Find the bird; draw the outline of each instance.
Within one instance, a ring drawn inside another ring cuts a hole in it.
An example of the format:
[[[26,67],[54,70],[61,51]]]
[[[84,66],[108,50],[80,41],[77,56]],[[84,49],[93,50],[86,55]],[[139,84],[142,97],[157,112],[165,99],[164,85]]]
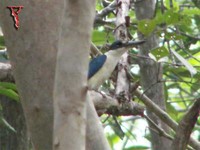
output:
[[[88,79],[88,88],[91,90],[98,90],[99,88],[104,82],[106,80],[110,77],[116,66],[122,55],[131,48],[139,45],[144,43],[145,42],[144,40],[140,40],[134,41],[133,40],[126,42],[122,42],[121,40],[117,40],[111,44],[109,48],[109,51],[102,55],[100,55],[92,59],[89,64]]]

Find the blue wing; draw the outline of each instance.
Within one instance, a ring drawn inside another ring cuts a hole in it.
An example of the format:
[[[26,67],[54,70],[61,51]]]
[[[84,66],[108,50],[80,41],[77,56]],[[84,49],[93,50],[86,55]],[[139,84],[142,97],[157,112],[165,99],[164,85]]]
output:
[[[105,62],[107,57],[106,55],[102,55],[98,56],[90,61],[89,65],[88,78],[88,79],[92,77],[96,72],[98,72]]]

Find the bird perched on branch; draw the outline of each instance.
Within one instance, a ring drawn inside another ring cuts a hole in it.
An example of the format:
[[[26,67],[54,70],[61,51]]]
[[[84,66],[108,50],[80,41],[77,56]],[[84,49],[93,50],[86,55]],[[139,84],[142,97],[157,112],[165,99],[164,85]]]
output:
[[[89,65],[88,78],[88,87],[89,89],[98,90],[98,89],[104,82],[106,80],[110,77],[118,62],[123,54],[130,49],[130,48],[135,47],[145,42],[144,40],[132,41],[131,41],[124,43],[122,41],[118,40],[111,44],[110,48],[109,46],[109,51],[102,55],[98,56],[90,61]]]

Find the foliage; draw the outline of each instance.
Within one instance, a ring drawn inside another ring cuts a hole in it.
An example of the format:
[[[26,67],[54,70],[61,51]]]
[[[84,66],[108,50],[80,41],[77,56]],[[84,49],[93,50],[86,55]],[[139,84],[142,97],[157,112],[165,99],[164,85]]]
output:
[[[162,5],[161,1],[157,1],[156,10],[154,18],[147,20],[147,19],[139,21],[135,19],[135,14],[133,8],[129,14],[132,22],[129,31],[133,38],[136,38],[136,32],[139,31],[147,36],[153,33],[160,37],[159,47],[150,50],[150,58],[162,64],[164,69],[163,76],[164,80],[162,81],[164,84],[166,104],[168,113],[174,120],[179,121],[183,115],[188,109],[196,98],[200,97],[200,39],[199,35],[200,31],[200,13],[199,4],[197,1],[179,0],[163,0],[164,8]],[[141,131],[141,137],[137,137],[131,139],[128,133],[134,134],[134,129],[139,128],[138,124],[132,121],[128,121],[123,117],[116,119],[123,124],[126,128],[121,127],[121,128],[125,135],[122,141],[120,140],[118,132],[112,127],[114,122],[108,121],[104,122],[109,126],[109,130],[106,129],[108,139],[113,149],[120,149],[119,146],[114,145],[120,145],[122,149],[148,149],[150,142],[149,133],[146,131],[144,135]],[[95,24],[95,27],[92,39],[94,43],[100,47],[109,42],[110,43],[114,40],[112,34],[115,27],[115,17],[114,12],[110,12],[107,16],[103,18],[103,24]],[[140,80],[137,64],[132,64],[130,69],[135,81]],[[199,126],[200,124],[200,117],[193,133],[196,138],[200,138]],[[100,13],[104,8],[102,3],[99,0],[96,5],[96,9]],[[132,49],[130,53],[133,60],[138,58],[136,49]],[[139,138],[141,138],[149,142],[144,142],[142,145],[134,144]],[[147,126],[143,125],[141,126],[144,128]],[[110,91],[105,87],[106,91]],[[104,120],[105,116],[101,118]],[[129,127],[133,126],[133,128]]]
[[[154,18],[148,20],[146,19],[139,21],[135,19],[135,13],[132,8],[129,14],[131,20],[131,24],[129,28],[129,31],[133,38],[136,38],[136,32],[139,31],[147,36],[153,33],[160,37],[159,47],[150,50],[150,58],[162,64],[164,69],[163,76],[164,89],[167,109],[167,112],[174,120],[179,121],[182,117],[184,112],[186,112],[196,98],[200,97],[200,39],[199,35],[200,31],[200,5],[197,0],[190,1],[188,0],[164,0],[164,7],[162,6],[161,1],[157,1],[157,6]],[[111,117],[107,118],[104,114],[101,118],[104,125],[106,134],[111,147],[116,150],[120,149],[127,150],[145,150],[150,148],[150,141],[151,141],[147,124],[144,119],[137,117],[117,117],[117,121]],[[92,36],[92,42],[100,48],[104,46],[105,44],[110,43],[114,40],[113,32],[115,28],[115,12],[111,12],[103,18],[103,22],[94,25],[95,27]],[[0,94],[7,96],[12,100],[19,102],[19,97],[15,85],[11,83],[0,82]],[[132,64],[130,70],[131,73],[134,77],[134,81],[140,80],[139,70],[138,64]],[[15,132],[15,129],[3,118],[1,103],[0,105],[0,125],[5,125],[11,130]],[[196,138],[200,139],[200,134],[199,130],[200,126],[200,117],[194,129],[193,133]],[[105,8],[105,3],[103,6],[102,1],[98,0],[96,6],[96,10],[99,12]],[[137,53],[137,49],[132,49],[130,52],[132,59],[138,59]],[[2,35],[0,38],[0,50],[5,49],[5,43]],[[103,88],[107,93],[109,87],[113,88],[112,82],[107,82]],[[2,57],[4,59],[3,51],[0,51],[0,62]],[[112,2],[111,0],[106,2]]]
[[[16,85],[13,83],[4,82],[0,82],[0,95],[6,96],[11,100],[13,100],[17,102],[20,102],[19,95],[18,96]],[[1,105],[1,101],[0,103],[0,126],[5,126],[9,129],[14,132],[16,132],[14,128],[8,123],[4,117],[2,111],[3,113],[3,109]],[[5,50],[0,50],[0,61],[5,62],[3,61],[7,60],[7,55]],[[3,36],[0,36],[0,49],[5,49],[5,44]]]
[[[14,83],[0,82],[0,95],[2,95],[6,96],[10,98],[10,100],[15,100],[13,101],[19,102],[19,94],[18,96],[16,85]],[[1,105],[1,102],[0,104],[0,125],[6,126],[9,129],[14,132],[16,132],[14,128],[9,124],[3,116],[3,112],[2,114],[3,109]]]

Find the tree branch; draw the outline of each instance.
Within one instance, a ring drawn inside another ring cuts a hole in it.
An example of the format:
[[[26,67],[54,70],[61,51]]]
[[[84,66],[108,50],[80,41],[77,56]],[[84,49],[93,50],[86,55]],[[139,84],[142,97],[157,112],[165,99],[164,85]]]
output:
[[[88,92],[90,96],[92,101],[93,101],[98,114],[100,115],[104,113],[107,114],[111,114],[117,116],[124,116],[135,115],[139,115],[143,116],[144,108],[145,107],[132,101],[126,102],[128,101],[122,102],[124,103],[119,103],[120,100],[116,99],[113,98],[107,95],[102,95],[104,94],[100,93],[94,91],[90,91]]]
[[[90,96],[93,101],[95,106],[98,113],[99,114],[105,113],[109,114],[118,115],[116,116],[123,115],[142,115],[144,110],[144,107],[136,103],[131,101],[131,102],[125,104],[119,103],[119,101],[107,95],[103,95],[97,92],[93,91],[89,91]],[[167,113],[162,110],[155,104],[145,95],[143,94],[137,89],[135,92],[135,94],[149,109],[153,112],[164,122],[173,129],[176,130],[178,124],[170,118]],[[0,80],[2,81],[6,80],[7,81],[11,79],[14,80],[13,74],[11,69],[11,65],[7,63],[0,63]],[[199,142],[191,138],[190,139],[190,145],[195,148],[197,149],[200,148]],[[199,103],[200,99],[198,99],[190,110],[193,112],[193,107],[197,105],[196,103],[200,104]],[[191,120],[186,122],[190,122],[191,124]],[[185,130],[183,131],[188,131],[186,130]],[[196,111],[196,106],[195,109]]]
[[[158,106],[150,100],[147,96],[143,94],[137,89],[135,92],[135,94],[146,106],[150,111],[154,113],[165,123],[175,131],[177,129],[178,125],[169,115]],[[191,137],[190,136],[190,140],[189,143],[192,147],[196,149],[200,149],[200,143],[196,140]]]
[[[124,103],[119,103],[120,100],[118,99],[113,98],[110,96],[101,94],[101,93],[93,91],[90,91],[88,92],[92,100],[93,101],[98,114],[106,113],[107,114],[112,114],[118,116],[123,115],[127,116],[128,115],[142,115],[145,107],[132,101]],[[14,81],[14,79],[11,68],[11,65],[7,63],[0,63],[0,81],[4,81],[5,80],[7,81],[11,79]]]
[[[158,134],[167,138],[170,140],[173,140],[173,137],[164,131],[164,129],[163,129],[156,124],[153,120],[148,117],[149,116],[144,115],[144,119],[145,117],[147,119],[150,124],[151,122],[151,124],[158,132]]]
[[[102,55],[102,53],[96,46],[92,41],[91,43],[90,50],[92,54],[96,55],[94,56],[98,55]]]
[[[94,107],[94,105],[92,101],[90,96],[88,96],[87,99],[87,123],[86,132],[87,130],[86,139],[86,150],[110,150],[110,147],[108,142],[105,137],[103,130],[102,124],[101,124],[98,116]]]
[[[96,14],[94,23],[102,22],[102,18],[107,16],[108,14],[114,10],[115,10],[116,4],[116,2],[114,1],[111,3],[106,7],[99,13]]]
[[[176,131],[176,135],[174,140],[172,144],[172,150],[176,150],[180,149],[182,150],[186,149],[187,145],[189,141],[190,135],[194,127],[196,122],[199,115],[200,107],[200,98],[198,99],[197,99],[193,105],[189,110],[184,116],[182,120],[180,122],[178,126]]]

